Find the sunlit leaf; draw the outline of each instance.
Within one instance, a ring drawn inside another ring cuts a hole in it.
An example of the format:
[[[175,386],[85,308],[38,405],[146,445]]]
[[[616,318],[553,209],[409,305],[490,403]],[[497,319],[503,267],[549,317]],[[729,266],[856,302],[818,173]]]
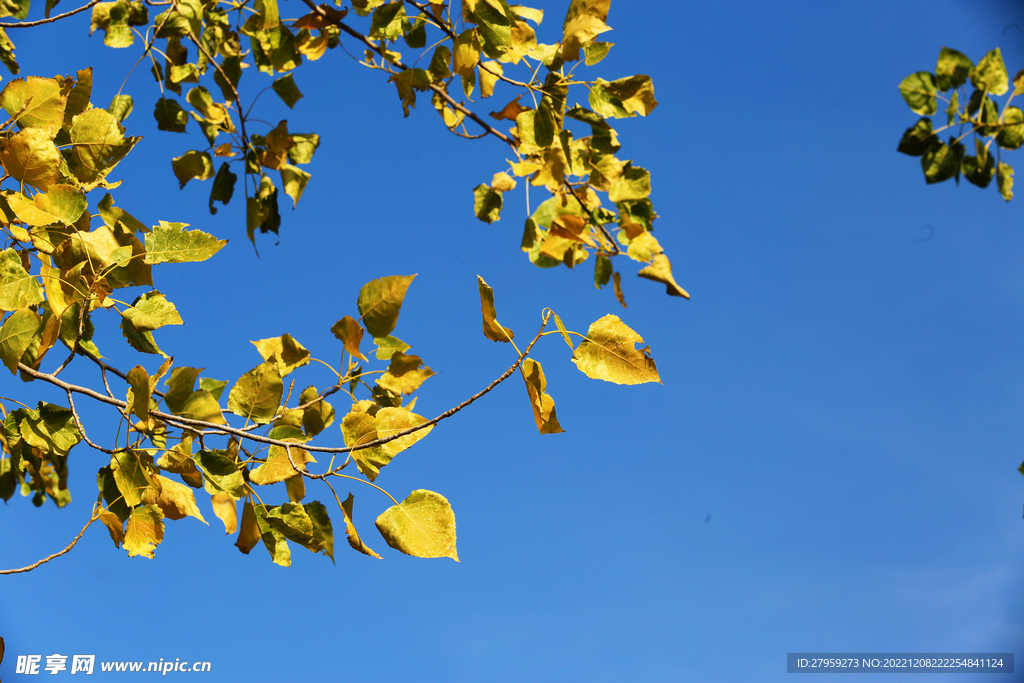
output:
[[[283,394],[283,385],[277,361],[266,361],[241,377],[236,383],[229,394],[227,407],[229,411],[258,424],[266,424],[275,416]]]
[[[215,515],[222,521],[225,527],[225,534],[228,535],[235,533],[238,528],[237,507],[237,500],[230,495],[221,493],[211,495],[211,502]]]
[[[211,494],[224,493],[239,499],[244,496],[246,486],[242,474],[234,460],[227,455],[227,451],[221,450],[201,450],[193,455],[194,461],[204,476],[205,491]]]
[[[357,305],[364,326],[375,339],[388,336],[394,330],[406,292],[416,275],[409,276],[390,276],[371,281],[362,287],[357,301]]]
[[[161,221],[159,226],[155,227],[152,232],[145,236],[145,247],[146,251],[145,262],[149,264],[194,262],[203,261],[211,257],[227,244],[227,240],[220,240],[200,230],[185,230],[187,224],[177,223],[166,223]]]
[[[590,325],[586,338],[576,349],[573,360],[577,367],[589,377],[617,383],[630,385],[651,382],[661,383],[654,360],[649,355],[649,346],[642,349],[635,349],[635,343],[643,343],[643,338],[613,315],[607,315]]]
[[[389,508],[376,519],[376,526],[388,545],[406,554],[424,558],[449,557],[457,561],[455,516],[447,499],[434,492],[420,489],[412,492],[401,504]]]
[[[12,374],[16,374],[19,362],[41,327],[42,319],[38,314],[26,308],[14,312],[0,327],[0,358]]]
[[[281,378],[287,376],[292,371],[309,363],[310,352],[287,333],[280,337],[270,338],[252,342],[264,360],[268,360],[275,357]]]
[[[640,277],[660,282],[666,285],[666,292],[671,296],[677,296],[686,298],[690,298],[687,292],[677,284],[673,276],[671,264],[668,258],[663,254],[659,254],[653,257],[652,263],[639,271],[638,275]]]
[[[512,341],[514,337],[513,331],[497,322],[493,290],[478,274],[478,286],[481,302],[483,321],[483,330],[485,337],[493,341],[507,343]]]
[[[522,374],[525,380],[534,416],[540,434],[551,434],[560,433],[564,431],[558,422],[556,415],[554,402],[551,396],[546,393],[546,381],[541,364],[531,358],[526,358],[522,365]]]
[[[354,497],[350,492],[348,497],[341,505],[345,519],[347,540],[350,546],[354,549],[364,554],[382,560],[381,556],[367,546],[360,537],[354,525],[353,518],[353,505]]]
[[[157,505],[144,505],[132,509],[131,513],[128,519],[123,542],[124,547],[128,552],[130,557],[141,556],[152,559],[157,545],[162,541],[164,532],[163,513]]]
[[[165,517],[174,520],[180,520],[187,516],[194,517],[205,524],[206,522],[198,508],[191,488],[160,475],[153,475],[154,486],[148,489],[144,498],[143,503],[157,505]]]

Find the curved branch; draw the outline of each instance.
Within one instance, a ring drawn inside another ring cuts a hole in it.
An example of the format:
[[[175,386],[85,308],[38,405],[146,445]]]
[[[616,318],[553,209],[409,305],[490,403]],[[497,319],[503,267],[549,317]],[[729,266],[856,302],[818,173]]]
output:
[[[0,575],[7,575],[28,572],[70,551],[82,537],[91,524],[99,518],[94,509],[94,511],[89,520],[75,538],[62,550],[25,567],[13,569],[0,570]]]
[[[55,22],[68,17],[75,15],[93,7],[101,1],[99,0],[91,0],[86,5],[62,14],[53,17],[32,21],[6,23],[0,22],[0,29],[19,28],[28,28]]]
[[[353,446],[337,447],[301,446],[305,451],[337,454],[360,450],[384,444],[433,425],[453,415],[488,393],[515,372],[540,337],[551,315],[545,314],[541,327],[537,334],[517,360],[503,374],[482,390],[456,406],[428,421],[416,426],[370,442]],[[250,433],[237,428],[205,421],[182,417],[151,409],[150,416],[179,427],[196,427],[214,434],[231,435],[261,443],[287,448],[296,444],[294,442],[284,441]],[[33,378],[42,380],[69,392],[80,393],[100,402],[125,410],[129,407],[127,402],[106,396],[86,387],[70,384],[51,375],[36,370],[19,361],[18,368]]]

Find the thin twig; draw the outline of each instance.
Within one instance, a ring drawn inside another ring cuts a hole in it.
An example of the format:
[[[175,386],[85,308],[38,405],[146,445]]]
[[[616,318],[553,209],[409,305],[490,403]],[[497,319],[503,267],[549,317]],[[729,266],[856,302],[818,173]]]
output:
[[[25,567],[14,569],[0,570],[0,575],[7,575],[28,572],[70,551],[82,537],[91,524],[99,518],[94,508],[93,514],[91,515],[89,520],[75,538],[62,550]]]
[[[69,403],[69,406],[71,410],[77,427],[84,441],[90,446],[95,449],[110,455],[114,455],[114,451],[100,446],[92,442],[87,435],[84,427],[73,401],[72,391],[68,391],[66,392]]]
[[[541,328],[523,353],[509,369],[481,391],[454,407],[432,419],[421,424],[373,441],[353,446],[337,447],[302,446],[306,451],[339,454],[379,446],[433,425],[453,415],[488,393],[515,372],[539,338],[549,319],[549,315],[545,315]],[[204,431],[199,433],[200,437],[206,434],[232,435],[258,442],[288,448],[295,443],[249,433],[240,429],[205,421],[182,417],[151,409],[150,416],[179,427],[197,427]],[[127,402],[106,396],[86,387],[70,384],[51,375],[36,370],[19,361],[18,368],[33,378],[42,380],[69,392],[80,393],[101,402],[127,411],[128,407]]]
[[[408,70],[410,67],[397,60],[392,60],[385,56],[383,50],[366,36],[353,29],[343,22],[330,16],[320,7],[311,0],[302,1],[320,16],[363,43],[376,53],[402,71]],[[508,144],[515,150],[516,146],[511,138],[491,126],[474,112],[452,98],[444,88],[430,83],[429,88],[437,93],[454,108],[464,114],[491,134]]]
[[[19,28],[28,28],[55,22],[68,17],[75,15],[93,7],[101,1],[99,0],[92,0],[83,6],[65,13],[44,19],[32,21],[6,23],[0,22],[0,29]]]

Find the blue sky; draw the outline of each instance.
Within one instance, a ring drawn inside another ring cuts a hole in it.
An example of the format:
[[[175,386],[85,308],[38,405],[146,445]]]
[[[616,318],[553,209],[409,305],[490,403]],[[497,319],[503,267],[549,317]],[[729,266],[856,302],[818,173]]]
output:
[[[471,215],[471,189],[502,168],[506,150],[494,140],[462,141],[445,134],[427,100],[404,121],[391,85],[337,53],[296,72],[305,98],[290,112],[268,94],[259,100],[267,121],[322,134],[311,182],[297,211],[285,210],[280,242],[262,237],[258,259],[245,238],[240,201],[210,217],[203,184],[177,190],[168,159],[205,143],[196,127],[186,136],[157,132],[150,116],[157,89],[142,69],[127,84],[136,106],[125,126],[145,139],[118,169],[126,180],[117,202],[145,222],[178,219],[232,241],[210,262],[157,269],[157,287],[176,303],[187,325],[158,332],[158,341],[181,365],[206,366],[208,376],[234,380],[261,360],[247,340],[290,333],[320,357],[335,358],[341,347],[328,328],[354,309],[359,286],[380,275],[417,273],[395,332],[439,374],[425,385],[417,412],[433,416],[484,387],[515,359],[480,334],[477,273],[494,286],[500,321],[528,338],[548,306],[579,332],[605,313],[617,314],[649,342],[664,384],[623,387],[589,380],[575,368],[561,339],[549,336],[538,350],[565,434],[540,437],[533,425],[524,389],[514,378],[394,460],[378,481],[397,496],[422,487],[447,495],[457,513],[460,562],[414,560],[387,549],[372,520],[391,503],[368,487],[354,488],[356,524],[383,562],[337,547],[337,564],[294,548],[292,569],[273,566],[262,547],[243,557],[219,529],[207,499],[199,502],[210,528],[191,519],[170,523],[154,560],[130,559],[94,527],[70,554],[28,574],[0,579],[0,632],[8,646],[0,677],[13,680],[17,654],[92,653],[102,660],[192,659],[213,662],[209,680],[500,681],[771,681],[785,679],[786,652],[1012,652],[1024,659],[1024,482],[1015,470],[1024,458],[1024,241],[1021,197],[1010,204],[969,184],[925,186],[917,160],[894,152],[900,134],[916,120],[895,86],[913,70],[931,70],[943,44],[977,58],[999,45],[1011,74],[1024,66],[1024,12],[1010,3],[614,3],[609,21],[616,48],[595,72],[608,78],[649,73],[660,105],[650,117],[619,122],[624,157],[652,171],[658,236],[692,301],[673,299],[623,265],[628,311],[592,286],[591,271],[536,270],[518,250],[524,208],[521,190],[509,194],[501,222],[486,226]],[[81,445],[70,462],[73,504],[62,511],[14,497],[4,509],[2,566],[23,566],[64,546],[87,517],[100,455]],[[13,36],[25,74],[50,75],[95,66],[94,104],[109,102],[138,51],[111,52],[81,19]],[[114,321],[104,321],[97,342],[125,367],[154,361],[125,351]],[[59,395],[4,379],[2,390],[59,402]],[[566,3],[545,2],[547,31],[556,32]],[[314,366],[296,371],[298,387],[329,382]],[[91,408],[94,440],[116,423]],[[67,376],[93,383],[91,370],[72,366]],[[342,442],[334,426],[319,441]],[[501,92],[478,109],[498,108]]]

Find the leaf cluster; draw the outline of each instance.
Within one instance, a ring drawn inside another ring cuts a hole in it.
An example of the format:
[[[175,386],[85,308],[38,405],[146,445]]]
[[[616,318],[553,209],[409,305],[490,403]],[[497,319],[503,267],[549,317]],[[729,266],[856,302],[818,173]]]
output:
[[[1010,81],[999,47],[990,51],[976,65],[961,52],[943,46],[938,58],[935,72],[918,71],[910,75],[900,83],[899,89],[907,105],[922,117],[903,134],[896,151],[920,158],[926,184],[939,183],[953,178],[958,184],[961,176],[978,187],[985,188],[995,179],[998,190],[1007,203],[1013,198],[1013,167],[1002,159],[1003,150],[1017,150],[1024,142],[1024,112],[1011,104],[1014,98],[1024,92],[1024,69]],[[939,114],[939,100],[945,103],[945,124],[935,128],[932,117]],[[970,135],[973,139],[974,154],[969,154],[963,140]],[[945,142],[939,135],[948,129],[951,133]],[[1001,104],[998,98],[1009,93]],[[972,91],[966,94],[969,82]]]

